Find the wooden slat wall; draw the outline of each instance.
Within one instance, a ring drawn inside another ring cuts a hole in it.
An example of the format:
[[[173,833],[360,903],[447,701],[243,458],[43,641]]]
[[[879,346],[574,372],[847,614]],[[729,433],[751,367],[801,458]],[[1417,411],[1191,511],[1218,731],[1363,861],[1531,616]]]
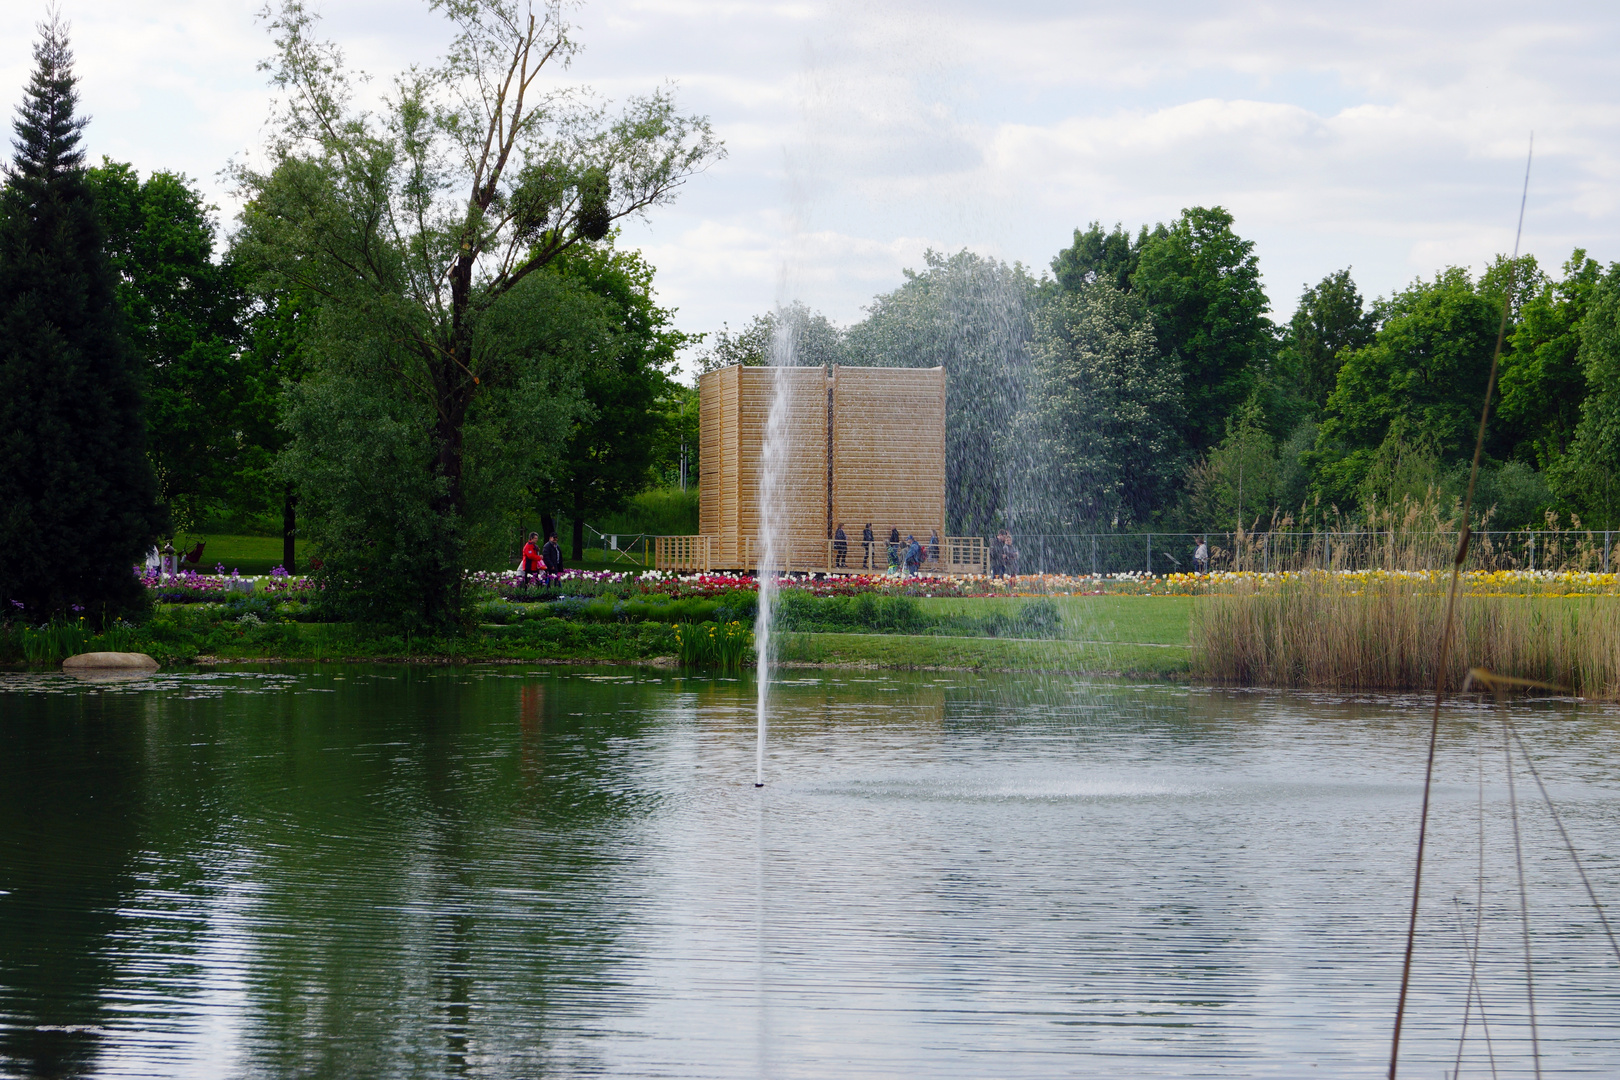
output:
[[[713,537],[713,566],[752,569],[750,555],[759,534],[759,485],[764,436],[777,376],[787,380],[789,458],[781,485],[790,569],[820,569],[827,559],[829,481],[827,392],[833,393],[832,469],[831,486],[833,521],[845,521],[853,559],[857,559],[861,524],[871,520],[881,542],[893,524],[925,541],[933,528],[945,534],[944,369],[834,368],[831,380],[823,368],[780,369],[732,366],[700,376],[700,533]]]
[[[891,526],[898,526],[902,537],[910,532],[926,543],[932,529],[945,535],[945,377],[943,368],[922,369],[833,367],[833,522],[843,521],[850,539],[857,542],[863,525],[870,521],[880,543],[886,541]]]
[[[759,495],[764,438],[777,378],[785,380],[789,458],[779,485],[786,536],[781,558],[794,567],[820,566],[825,538],[826,502],[826,374],[823,368],[787,368],[741,367],[738,426],[741,433],[738,493],[737,551],[743,552],[747,541],[760,536]]]
[[[700,534],[715,537],[716,549],[710,554],[724,566],[735,554],[726,547],[727,538],[735,535],[736,499],[726,490],[727,478],[735,474],[735,425],[726,423],[729,401],[733,413],[737,380],[736,368],[726,368],[700,375],[700,456],[699,460]],[[733,436],[728,452],[727,435]]]

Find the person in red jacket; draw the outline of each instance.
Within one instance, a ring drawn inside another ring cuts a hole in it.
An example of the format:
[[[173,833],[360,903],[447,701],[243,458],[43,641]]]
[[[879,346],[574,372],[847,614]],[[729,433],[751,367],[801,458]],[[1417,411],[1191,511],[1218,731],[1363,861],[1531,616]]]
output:
[[[537,579],[541,576],[542,564],[541,553],[537,545],[538,533],[531,533],[523,549],[521,562],[522,576],[522,587],[527,588],[532,578]]]

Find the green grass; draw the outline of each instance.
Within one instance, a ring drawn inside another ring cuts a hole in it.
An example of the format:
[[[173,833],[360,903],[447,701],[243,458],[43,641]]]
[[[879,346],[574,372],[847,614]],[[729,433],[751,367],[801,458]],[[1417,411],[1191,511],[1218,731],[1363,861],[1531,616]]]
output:
[[[1053,598],[1063,616],[1065,641],[1073,642],[1121,643],[1187,646],[1194,597],[1118,595],[1114,596],[1060,597]],[[984,615],[995,610],[1013,611],[1026,602],[1024,597],[990,598],[922,598],[918,602],[924,612],[931,615]]]
[[[201,541],[206,545],[197,569],[206,572],[213,572],[217,564],[224,564],[227,573],[235,569],[246,576],[268,574],[272,568],[281,564],[283,553],[283,539],[279,536],[254,536],[182,533],[176,536],[174,543],[177,552],[187,552]],[[303,540],[296,542],[295,551],[300,571],[306,569],[307,551]]]
[[[1174,678],[1188,671],[1188,648],[1184,645],[1093,644],[1063,641],[872,634],[820,634],[786,633],[778,636],[778,658],[786,663],[843,664],[906,668],[954,668],[1132,674]]]
[[[836,633],[783,633],[778,639],[780,660],[791,663],[863,664],[884,667],[960,667],[990,669],[1127,673],[1160,677],[1183,677],[1189,668],[1190,650],[1188,639],[1193,597],[1104,596],[1055,598],[1064,619],[1064,640],[1051,641],[923,635]],[[926,614],[983,616],[997,610],[1013,611],[1026,601],[1022,598],[924,598],[918,601]]]

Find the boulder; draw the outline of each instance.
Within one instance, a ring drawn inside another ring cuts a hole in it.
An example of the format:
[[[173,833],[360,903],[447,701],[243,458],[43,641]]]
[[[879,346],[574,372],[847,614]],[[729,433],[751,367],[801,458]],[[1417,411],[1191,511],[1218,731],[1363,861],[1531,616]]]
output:
[[[63,670],[69,672],[98,671],[157,671],[160,665],[151,657],[143,653],[111,652],[95,652],[75,655],[63,661]]]

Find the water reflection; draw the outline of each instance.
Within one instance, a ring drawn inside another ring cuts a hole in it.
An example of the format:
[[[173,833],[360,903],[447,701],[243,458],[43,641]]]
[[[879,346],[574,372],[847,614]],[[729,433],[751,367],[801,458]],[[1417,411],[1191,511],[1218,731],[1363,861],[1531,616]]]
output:
[[[751,683],[622,670],[331,668],[186,675],[92,688],[58,677],[0,679],[0,1073],[23,1076],[120,1075],[502,1076],[584,1072],[626,1075],[1299,1075],[1380,1075],[1398,962],[1425,720],[1421,704],[936,673],[797,673],[775,688],[770,787],[754,791]],[[1620,980],[1543,815],[1526,812],[1544,1047],[1555,1064],[1612,1073],[1620,1064]],[[1467,977],[1452,898],[1473,918],[1475,733],[1494,738],[1490,711],[1462,708],[1447,723],[1407,1067],[1451,1067]],[[1602,896],[1620,896],[1613,712],[1548,702],[1519,710]],[[1504,857],[1505,787],[1492,764],[1483,964],[1496,1055],[1524,1061],[1511,871]]]

